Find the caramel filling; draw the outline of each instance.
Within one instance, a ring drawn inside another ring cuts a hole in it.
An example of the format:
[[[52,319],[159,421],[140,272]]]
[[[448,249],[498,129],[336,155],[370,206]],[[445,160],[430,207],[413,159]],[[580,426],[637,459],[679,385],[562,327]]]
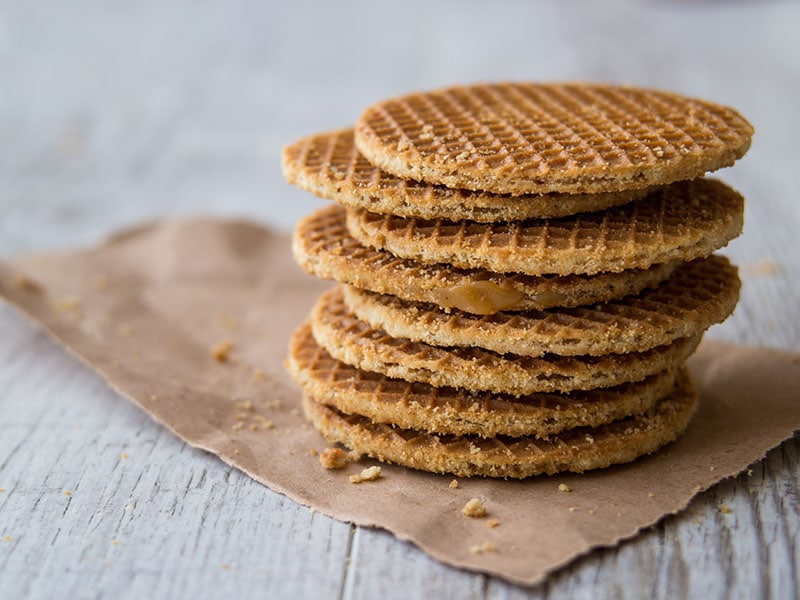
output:
[[[452,307],[475,314],[487,315],[511,308],[524,298],[524,294],[516,289],[499,285],[490,281],[478,281],[459,284],[452,287],[433,290],[432,294],[435,302],[441,306],[447,308]]]

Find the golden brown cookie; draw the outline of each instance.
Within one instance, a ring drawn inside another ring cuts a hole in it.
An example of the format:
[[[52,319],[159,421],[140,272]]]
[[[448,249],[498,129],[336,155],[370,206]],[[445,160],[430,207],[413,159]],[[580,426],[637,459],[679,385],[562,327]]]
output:
[[[732,164],[749,149],[754,128],[732,108],[660,91],[608,85],[574,84],[505,83],[457,87],[424,93],[415,93],[377,103],[362,114],[355,126],[355,144],[370,163],[397,177],[460,188],[510,194],[593,193],[636,189],[699,177],[706,173]]]
[[[697,396],[685,372],[678,379],[672,392],[660,401],[652,411],[593,428],[576,428],[543,440],[530,437],[492,437],[441,435],[375,423],[363,416],[347,415],[304,395],[304,409],[308,418],[330,443],[341,443],[354,450],[380,460],[395,463],[416,469],[467,477],[475,475],[520,478],[541,474],[551,474],[563,471],[579,472],[631,461],[638,457],[652,452],[676,438],[686,429],[697,407]]]
[[[333,200],[345,206],[363,208],[372,212],[427,219],[445,218],[453,220],[467,219],[478,222],[491,222],[562,216],[584,212],[601,210],[640,198],[648,193],[647,189],[628,190],[617,192],[593,194],[529,194],[520,196],[456,189],[403,179],[382,171],[368,162],[355,148],[352,129],[314,135],[300,140],[284,149],[282,167],[286,180],[320,197]]]
[[[484,270],[468,270],[398,258],[387,252],[365,246],[350,236],[345,224],[344,209],[336,204],[319,210],[299,222],[293,237],[293,252],[298,263],[309,273],[323,278],[336,280],[378,293],[394,295],[407,300],[433,303],[443,308],[455,308],[477,314],[490,314],[503,310],[522,310],[577,306],[608,300],[638,293],[648,287],[654,287],[668,277],[678,265],[679,261],[655,265],[647,269],[594,275],[542,276],[538,277],[512,273],[494,273]]]
[[[586,391],[575,391],[568,394],[541,393],[518,397],[500,394],[474,393],[451,387],[435,387],[421,383],[413,383],[358,369],[335,359],[315,341],[308,324],[303,324],[294,334],[290,347],[287,367],[306,395],[348,414],[362,415],[377,423],[387,423],[406,429],[426,430],[432,433],[492,437],[499,435],[544,437],[577,427],[592,427],[651,410],[655,403],[672,389],[677,371],[662,371],[639,382]]]
[[[689,260],[706,256],[726,244],[742,231],[744,202],[738,193],[719,181],[700,179],[666,186],[642,199],[598,213],[589,213],[556,219],[486,224],[461,221],[407,219],[377,214],[359,209],[348,209],[347,225],[351,234],[363,244],[388,251],[396,256],[431,263],[447,263],[460,268],[485,269],[496,272],[517,272],[537,276],[547,274],[592,274],[645,268],[676,259]]]
[[[458,387],[474,391],[486,391],[519,395],[541,392],[583,390],[611,386],[639,380],[661,371],[678,367],[685,361],[700,341],[700,337],[679,339],[671,344],[646,351],[598,356],[563,356],[548,354],[538,357],[502,354],[475,347],[439,347],[403,338],[395,338],[359,319],[347,309],[342,298],[341,287],[337,287],[323,294],[312,311],[310,320],[314,337],[334,358],[363,370],[381,373],[390,377],[442,386]]]
[[[500,312],[490,315],[477,315],[459,311],[444,311],[433,305],[410,302],[388,295],[380,295],[350,287],[344,287],[344,299],[349,309],[360,319],[390,335],[440,346],[474,346],[499,352],[536,356],[548,353],[563,355],[598,355],[639,351],[670,343],[675,339],[699,335],[712,325],[721,322],[735,309],[741,284],[736,269],[725,257],[715,255],[680,265],[671,277],[656,288],[644,290],[641,294],[588,306],[519,312]]]

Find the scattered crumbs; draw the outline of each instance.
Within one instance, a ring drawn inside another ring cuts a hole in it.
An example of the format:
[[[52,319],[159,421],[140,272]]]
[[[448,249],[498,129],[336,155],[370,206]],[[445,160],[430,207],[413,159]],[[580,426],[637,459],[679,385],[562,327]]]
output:
[[[264,430],[274,429],[274,424],[271,420],[266,418],[261,415],[256,415],[255,418]]]
[[[312,447],[309,451],[309,454],[312,456],[318,456],[319,454],[317,450],[313,448]]]
[[[473,518],[481,518],[487,515],[486,507],[480,499],[476,498],[471,498],[462,509],[462,513],[466,516]]]
[[[487,541],[480,544],[474,545],[469,548],[469,552],[472,554],[480,554],[490,552],[496,552],[496,547],[490,542]]]
[[[752,469],[748,469],[746,473],[748,477],[751,477],[753,475],[753,471]],[[2,491],[1,487],[0,490],[1,491]]]
[[[68,497],[70,497],[72,494],[70,490],[65,490],[64,495]]]
[[[133,327],[130,323],[126,322],[124,322],[119,325],[118,329],[121,334],[126,336],[130,336],[133,331]]]
[[[226,362],[233,347],[233,343],[228,340],[223,340],[213,348],[212,347],[211,353],[212,357],[219,362]]]
[[[570,487],[567,485],[563,483],[562,483],[558,485],[558,489],[559,491],[568,493],[572,491]]]
[[[22,274],[15,277],[14,281],[14,285],[16,288],[36,293],[39,293],[41,290],[41,286],[36,282],[30,278]]]
[[[150,398],[151,402],[155,402],[158,401],[159,397],[155,394],[152,394]]]
[[[723,514],[730,514],[733,512],[731,508],[726,504],[722,503],[719,508],[719,511]]]
[[[652,492],[648,492],[648,494],[647,494],[649,498],[654,498],[655,496],[656,495]]]
[[[232,429],[233,431],[237,431],[241,430],[244,426],[244,423],[240,421],[238,421],[232,425]]]
[[[493,518],[491,518],[486,523],[489,528],[495,528],[499,526],[501,522],[497,519]]]
[[[266,372],[261,368],[255,368],[253,371],[253,378],[258,380],[262,380],[266,379]]]
[[[252,401],[248,400],[247,401],[241,402],[236,401],[236,406],[241,409],[244,410],[251,412],[255,409],[254,408]]]
[[[115,546],[120,545],[120,542],[116,539],[112,539],[111,542],[111,544]]]
[[[456,479],[452,479],[449,484],[449,488],[454,489],[458,488],[459,487],[459,483]]]
[[[122,452],[120,455],[120,458],[123,459],[123,460],[128,458],[129,456],[126,452]]]
[[[362,470],[359,474],[351,475],[349,479],[351,483],[358,484],[363,482],[376,480],[381,477],[381,466],[372,466]]]
[[[227,563],[222,563],[220,566],[221,570],[226,571],[230,569],[231,565]]]
[[[272,400],[267,400],[263,403],[265,404],[267,408],[275,410],[280,409],[283,407],[283,402],[279,399],[270,399]]]
[[[348,457],[346,452],[339,448],[328,448],[319,455],[319,463],[326,469],[341,469],[348,465]]]

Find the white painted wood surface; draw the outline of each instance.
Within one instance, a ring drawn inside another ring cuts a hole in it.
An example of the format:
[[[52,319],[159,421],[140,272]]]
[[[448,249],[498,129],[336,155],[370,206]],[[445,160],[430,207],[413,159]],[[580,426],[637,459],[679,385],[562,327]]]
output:
[[[756,124],[757,136],[748,158],[721,175],[748,197],[746,233],[728,251],[744,268],[745,287],[738,312],[711,337],[800,350],[800,197],[800,118],[800,2],[408,2],[378,5],[371,2],[146,1],[134,2],[0,0],[0,256],[91,243],[120,227],[166,215],[207,214],[247,216],[285,229],[320,202],[281,181],[279,148],[302,134],[348,125],[366,104],[396,93],[469,81],[523,78],[607,80],[662,87],[734,105]],[[771,452],[753,471],[697,497],[689,509],[617,548],[592,552],[532,591],[444,566],[382,531],[350,527],[314,513],[261,486],[207,454],[189,448],[107,388],[103,382],[8,307],[1,306],[0,321],[0,598],[165,598],[169,597],[370,598],[443,597],[478,598],[716,598],[797,597],[800,568],[800,467],[797,437]]]

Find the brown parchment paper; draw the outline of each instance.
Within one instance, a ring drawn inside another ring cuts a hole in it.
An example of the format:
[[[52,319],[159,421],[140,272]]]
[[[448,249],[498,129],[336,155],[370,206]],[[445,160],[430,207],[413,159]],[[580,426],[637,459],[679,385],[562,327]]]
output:
[[[340,471],[324,471],[310,449],[323,450],[327,445],[304,420],[299,409],[299,391],[284,372],[283,361],[291,330],[301,321],[326,284],[303,274],[292,262],[288,237],[250,223],[203,220],[162,222],[126,231],[93,249],[19,258],[0,263],[0,294],[44,327],[59,341],[105,377],[112,386],[190,444],[209,451],[274,490],[337,519],[386,529],[445,563],[496,575],[520,584],[533,584],[593,547],[612,545],[687,505],[694,494],[743,469],[800,428],[800,354],[706,342],[690,363],[703,400],[699,413],[685,436],[659,453],[630,464],[596,472],[516,481],[461,479],[458,489],[448,487],[452,477],[427,474],[384,464],[382,479],[354,486],[347,477],[371,463],[365,460]],[[481,498],[500,527],[488,528],[485,519],[464,518],[460,510],[471,497]],[[470,553],[470,546],[492,543],[497,552]],[[569,485],[571,493],[558,491],[560,482]]]

